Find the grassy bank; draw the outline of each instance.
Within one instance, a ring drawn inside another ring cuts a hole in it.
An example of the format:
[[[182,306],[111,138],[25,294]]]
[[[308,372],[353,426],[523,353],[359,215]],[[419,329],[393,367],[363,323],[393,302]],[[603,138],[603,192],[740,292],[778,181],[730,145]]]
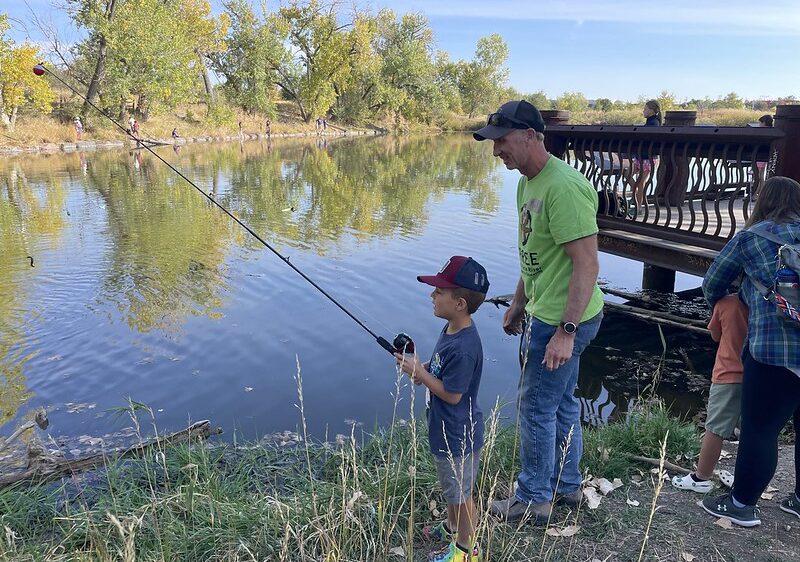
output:
[[[353,435],[339,438],[339,443],[312,444],[303,438],[302,425],[297,445],[261,444],[242,446],[181,446],[117,464],[110,461],[106,469],[56,483],[0,490],[0,560],[260,560],[423,560],[431,547],[421,537],[422,524],[439,519],[443,510],[423,423],[399,421],[369,437]],[[547,535],[542,530],[520,529],[499,523],[484,512],[489,499],[508,495],[518,464],[518,439],[513,427],[500,427],[496,413],[488,417],[482,467],[477,491],[480,516],[479,539],[488,560],[550,560],[583,559],[623,529],[639,547],[648,522],[647,507],[613,518],[606,508],[553,511],[553,528],[583,527],[578,541]],[[595,476],[621,477],[648,475],[652,466],[636,466],[628,454],[659,457],[666,436],[666,458],[686,464],[696,455],[699,441],[695,426],[671,418],[661,403],[650,402],[631,414],[627,423],[585,431],[584,471]],[[145,412],[131,411],[136,423],[150,423]]]
[[[244,133],[265,133],[265,116],[238,112],[224,105],[215,110],[209,111],[203,103],[183,107],[173,112],[154,116],[141,124],[140,135],[146,138],[170,138],[173,127],[184,137],[201,136],[222,136],[239,135],[239,121]],[[3,130],[0,139],[0,146],[24,147],[52,143],[74,142],[78,140],[70,116],[65,114],[59,120],[55,115],[31,114],[22,113],[13,131]],[[447,131],[470,131],[481,127],[485,121],[485,116],[471,118],[451,113],[441,116],[435,123],[428,125],[416,123],[384,121],[357,126],[333,122],[330,125],[356,130],[374,127],[379,127],[399,133],[429,133]],[[640,124],[643,120],[640,109],[573,112],[569,123],[623,125]],[[764,112],[747,110],[717,109],[699,113],[697,123],[724,126],[743,126],[757,121]],[[300,118],[294,105],[288,102],[279,102],[277,116],[271,120],[271,131],[276,134],[289,133],[315,132],[315,122],[307,123]],[[83,119],[86,130],[81,139],[100,141],[124,139],[124,134],[108,120],[91,111]]]

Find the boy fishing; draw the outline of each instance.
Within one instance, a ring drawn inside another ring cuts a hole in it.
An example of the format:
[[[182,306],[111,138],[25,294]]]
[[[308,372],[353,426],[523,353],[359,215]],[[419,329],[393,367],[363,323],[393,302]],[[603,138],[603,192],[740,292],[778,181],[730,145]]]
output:
[[[425,386],[430,396],[428,415],[429,442],[442,492],[448,507],[446,520],[423,530],[426,537],[448,543],[443,549],[433,553],[431,559],[435,562],[477,562],[481,554],[475,538],[476,512],[472,491],[478,471],[484,430],[483,415],[477,400],[482,370],[483,356],[480,338],[471,316],[484,301],[489,284],[485,269],[471,257],[453,256],[436,276],[417,276],[418,281],[433,286],[432,298],[434,315],[447,321],[439,337],[429,362],[423,366],[416,355],[395,354],[398,364],[417,383]]]

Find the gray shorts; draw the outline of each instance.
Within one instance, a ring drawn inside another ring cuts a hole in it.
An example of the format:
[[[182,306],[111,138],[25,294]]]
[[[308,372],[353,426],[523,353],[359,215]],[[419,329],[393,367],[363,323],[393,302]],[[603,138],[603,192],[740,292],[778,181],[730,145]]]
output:
[[[442,457],[434,455],[437,474],[442,490],[445,501],[451,505],[457,505],[465,503],[472,498],[472,490],[477,477],[480,461],[480,451],[478,450],[461,457]]]
[[[732,436],[739,421],[741,410],[742,384],[720,384],[712,383],[709,393],[709,398],[707,407],[706,430],[722,438],[728,438]]]

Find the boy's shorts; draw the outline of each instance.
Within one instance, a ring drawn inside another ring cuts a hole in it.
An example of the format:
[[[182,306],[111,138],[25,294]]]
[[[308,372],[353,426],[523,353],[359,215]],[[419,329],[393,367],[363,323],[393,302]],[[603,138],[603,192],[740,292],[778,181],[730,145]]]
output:
[[[720,384],[712,383],[709,393],[709,398],[707,407],[706,430],[725,439],[732,436],[739,420],[741,411],[742,384],[733,383],[729,384]]]
[[[434,455],[437,474],[442,490],[445,501],[451,505],[457,505],[465,503],[472,498],[472,489],[477,477],[480,460],[480,450],[458,457],[443,457]]]

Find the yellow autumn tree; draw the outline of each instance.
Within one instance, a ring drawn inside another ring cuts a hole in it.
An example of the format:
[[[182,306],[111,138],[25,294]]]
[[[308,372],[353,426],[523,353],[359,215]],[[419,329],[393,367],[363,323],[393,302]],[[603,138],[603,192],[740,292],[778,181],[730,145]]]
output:
[[[32,71],[34,65],[41,61],[41,56],[37,47],[26,43],[19,46],[5,37],[5,33],[8,29],[7,17],[0,15],[0,122],[8,129],[14,129],[19,108],[28,103],[40,110],[49,112],[55,96],[46,79],[34,75]]]

